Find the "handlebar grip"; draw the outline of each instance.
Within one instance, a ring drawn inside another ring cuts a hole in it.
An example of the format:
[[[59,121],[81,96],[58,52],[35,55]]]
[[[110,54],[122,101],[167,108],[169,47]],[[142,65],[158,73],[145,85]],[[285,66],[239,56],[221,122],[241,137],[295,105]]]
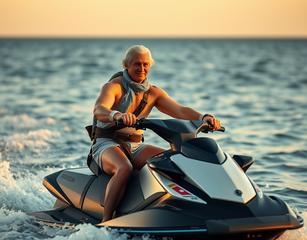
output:
[[[225,127],[221,126],[220,129],[216,130],[218,131],[225,132]]]
[[[124,126],[123,120],[121,119],[119,120],[114,122],[114,124],[116,127],[120,127]]]
[[[126,127],[126,126],[123,122],[122,120],[117,120],[119,121],[115,121],[113,125],[108,128],[108,130],[113,131],[119,130]]]
[[[138,129],[140,124],[143,122],[143,119],[137,120],[135,124],[130,126],[129,126],[125,124],[124,123],[122,119],[119,120],[114,122],[114,126],[113,128],[119,129],[127,127],[130,127]]]

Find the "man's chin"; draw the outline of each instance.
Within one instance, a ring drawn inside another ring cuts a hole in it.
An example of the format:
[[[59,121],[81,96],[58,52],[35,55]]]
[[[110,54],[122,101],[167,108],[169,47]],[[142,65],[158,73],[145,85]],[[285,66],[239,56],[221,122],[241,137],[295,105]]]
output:
[[[141,76],[135,76],[133,79],[134,81],[139,83],[144,81],[146,78],[147,77]]]

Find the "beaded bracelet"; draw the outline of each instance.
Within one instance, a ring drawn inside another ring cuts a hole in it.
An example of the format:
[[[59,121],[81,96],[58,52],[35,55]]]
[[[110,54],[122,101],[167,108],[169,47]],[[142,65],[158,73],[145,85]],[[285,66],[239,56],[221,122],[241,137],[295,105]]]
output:
[[[114,119],[115,114],[120,113],[119,111],[113,110],[113,112],[112,110],[108,116],[109,121],[111,121],[111,123]]]

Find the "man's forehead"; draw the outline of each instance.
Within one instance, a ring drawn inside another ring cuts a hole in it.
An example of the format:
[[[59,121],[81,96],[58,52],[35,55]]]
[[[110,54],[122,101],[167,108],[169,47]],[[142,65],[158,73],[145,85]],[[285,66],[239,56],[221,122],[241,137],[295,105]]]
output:
[[[134,53],[132,58],[135,60],[138,59],[146,59],[147,60],[148,59],[149,61],[150,58],[148,53],[146,52],[141,53],[135,52],[137,53]]]

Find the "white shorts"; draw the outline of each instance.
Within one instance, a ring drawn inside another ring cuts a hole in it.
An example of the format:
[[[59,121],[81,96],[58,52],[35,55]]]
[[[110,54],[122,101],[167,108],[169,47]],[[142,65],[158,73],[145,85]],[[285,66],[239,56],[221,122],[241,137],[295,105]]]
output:
[[[101,165],[101,157],[104,151],[112,147],[119,147],[120,145],[112,139],[110,138],[97,138],[95,143],[92,147],[92,155],[94,160],[103,171],[103,169]],[[130,146],[130,150],[132,158],[136,158],[134,157],[144,148],[145,144],[142,143],[144,142],[125,142]]]

